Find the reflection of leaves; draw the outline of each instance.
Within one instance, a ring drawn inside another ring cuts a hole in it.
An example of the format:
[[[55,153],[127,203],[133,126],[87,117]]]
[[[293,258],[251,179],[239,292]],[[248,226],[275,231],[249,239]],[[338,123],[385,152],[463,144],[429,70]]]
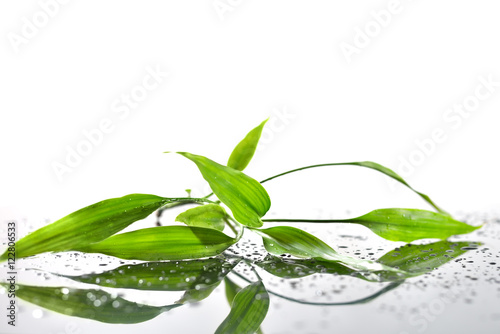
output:
[[[176,304],[178,304],[193,303],[198,302],[206,298],[211,295],[212,292],[217,288],[220,283],[220,281],[216,283],[211,285],[198,286],[194,289],[188,290],[184,293],[180,300],[176,301]]]
[[[168,305],[158,307],[135,303],[110,294],[101,290],[89,289],[77,289],[61,287],[44,287],[21,285],[17,285],[16,292],[16,296],[26,301],[40,306],[53,311],[67,315],[90,319],[106,323],[125,324],[131,324],[143,322],[154,318],[160,314],[181,305]]]
[[[144,290],[179,291],[194,289],[200,289],[220,282],[232,269],[238,262],[237,260],[228,260],[221,258],[213,258],[209,259],[185,261],[155,262],[150,262],[134,265],[126,265],[98,274],[87,274],[79,276],[65,276],[76,281],[108,287]]]
[[[215,332],[216,334],[227,333],[254,333],[258,330],[266,315],[269,307],[269,296],[262,282],[260,280],[253,283],[243,289],[236,294],[231,304],[231,311]]]
[[[440,241],[434,243],[423,245],[415,245],[409,244],[391,251],[382,256],[377,262],[382,264],[387,267],[401,270],[396,274],[391,271],[379,270],[371,272],[353,269],[341,263],[332,261],[327,261],[319,259],[285,259],[273,256],[269,256],[263,261],[255,263],[260,267],[275,276],[282,278],[299,278],[315,274],[325,274],[342,275],[356,277],[370,281],[398,281],[424,274],[431,270],[439,267],[453,259],[463,254],[479,243]]]
[[[424,245],[415,245],[409,244],[391,251],[379,258],[378,262],[393,267],[401,269],[408,273],[408,277],[417,276],[428,272],[431,270],[439,267],[455,258],[480,245],[482,243],[464,241],[460,242],[452,242],[447,240]]]
[[[230,306],[231,306],[235,296],[241,289],[238,285],[228,278],[226,277],[224,278],[225,286],[225,292],[227,300]]]
[[[372,273],[382,271],[394,272],[395,275],[400,274],[400,270],[386,266],[382,264],[372,261],[359,259],[343,255],[338,253],[327,244],[316,237],[302,230],[296,228],[285,226],[279,226],[265,229],[253,229],[263,237],[265,247],[268,252],[277,255],[288,253],[294,256],[304,258],[314,258],[317,260],[334,262],[343,264],[360,272]],[[372,279],[376,279],[372,274]]]

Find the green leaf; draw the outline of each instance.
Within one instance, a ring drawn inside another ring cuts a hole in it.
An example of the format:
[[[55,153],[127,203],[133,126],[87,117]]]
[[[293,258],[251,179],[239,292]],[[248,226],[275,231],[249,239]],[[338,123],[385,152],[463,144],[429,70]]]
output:
[[[21,285],[17,284],[16,293],[16,297],[20,298],[31,303],[56,312],[71,316],[90,319],[106,323],[119,324],[133,324],[147,321],[154,318],[160,314],[176,307],[181,306],[176,304],[157,307],[137,303],[126,300],[118,296],[114,296],[104,291],[92,289],[78,289],[62,287],[45,287]],[[0,283],[2,286],[7,287],[8,284]]]
[[[285,258],[269,255],[264,260],[254,263],[258,266],[273,275],[282,278],[289,279],[300,278],[314,274],[329,274],[351,276],[356,276],[357,271],[347,267],[337,262],[327,261],[323,261],[316,259],[299,259]]]
[[[376,210],[357,218],[342,220],[342,222],[360,224],[370,229],[378,235],[388,240],[397,241],[410,242],[416,240],[429,238],[446,239],[454,235],[470,233],[482,226],[475,227],[453,219],[448,215],[422,210],[393,208],[395,209],[380,209]]]
[[[264,286],[260,280],[246,287],[237,293],[233,300],[230,313],[217,329],[215,333],[218,334],[232,333],[245,334],[252,334],[256,332],[265,318],[269,307],[269,296]]]
[[[163,226],[161,227],[147,228],[116,235],[108,238],[100,242],[76,248],[72,250],[90,253],[100,253],[113,256],[124,259],[132,259],[150,261],[194,259],[212,256],[219,254],[236,242],[236,239],[231,238],[223,233],[216,230],[198,227],[182,226]]]
[[[241,291],[241,287],[240,287],[235,283],[233,281],[226,277],[224,277],[225,287],[225,292],[227,300],[230,306],[231,306],[234,299],[234,298],[239,291]]]
[[[225,226],[225,221],[227,214],[223,207],[219,205],[215,204],[208,204],[189,209],[184,212],[180,214],[176,217],[175,221],[184,223],[189,226],[195,226],[209,228],[218,230],[222,232]]]
[[[465,241],[459,242],[452,242],[444,240],[438,242],[422,245],[418,245],[408,244],[387,253],[380,258],[377,262],[405,271],[408,277],[418,276],[439,267],[472,249],[475,249],[481,245],[481,243]]]
[[[234,267],[240,261],[232,259],[228,260],[221,258],[210,258],[201,260],[170,261],[166,262],[149,262],[133,265],[126,265],[107,271],[100,273],[85,274],[78,276],[67,276],[59,275],[79,282],[114,288],[121,288],[141,290],[176,291],[181,291],[200,288],[219,283]]]
[[[479,247],[482,243],[472,242],[460,242],[441,241],[423,245],[416,245],[408,244],[402,247],[399,247],[383,255],[377,262],[382,264],[387,267],[400,270],[396,273],[392,271],[378,270],[371,273],[375,275],[367,275],[367,271],[352,269],[341,263],[316,259],[294,259],[277,257],[269,255],[262,261],[255,263],[260,267],[275,276],[286,279],[295,278],[299,278],[315,274],[330,274],[341,276],[357,277],[364,280],[379,282],[388,282],[397,281],[421,275],[439,267],[472,249]]]
[[[268,120],[267,119],[261,123],[261,124],[250,131],[242,141],[235,147],[230,156],[228,161],[227,166],[237,170],[243,171],[247,166],[251,160],[256,150],[264,126]]]
[[[260,218],[269,210],[271,204],[269,196],[260,183],[241,172],[232,168],[221,165],[205,157],[183,152],[177,152],[194,162],[197,166],[204,178],[209,184],[212,190],[215,194],[232,212],[236,220],[242,224],[251,227],[259,227],[263,224]]]
[[[55,252],[68,250],[103,240],[123,229],[138,220],[145,218],[169,200],[155,195],[133,194],[118,198],[109,199],[94,204],[79,210],[53,223],[39,229],[16,242],[16,258],[22,258],[46,252]],[[0,262],[7,259],[7,251],[0,258]]]
[[[398,274],[402,273],[400,270],[388,267],[372,261],[359,259],[339,254],[328,245],[314,236],[302,230],[296,228],[285,226],[279,226],[265,229],[252,229],[264,238],[264,245],[267,251],[276,255],[281,255],[285,249],[288,254],[301,258],[309,258],[320,259],[326,261],[338,262],[351,268],[360,271],[367,272],[371,274],[381,271],[389,271]]]
[[[334,258],[339,254],[328,245],[314,236],[302,230],[296,228],[285,226],[278,226],[265,229],[255,229],[253,230],[265,238],[264,240],[266,249],[271,253],[277,255],[281,255],[283,250],[294,256],[302,258]]]
[[[416,193],[439,212],[443,214],[447,214],[447,212],[443,210],[439,207],[431,200],[429,196],[417,191],[412,187],[400,176],[392,170],[377,163],[369,161],[364,161],[360,162],[334,163],[319,164],[308,166],[303,167],[295,169],[273,176],[261,181],[262,184],[273,179],[292,173],[312,168],[324,167],[333,166],[341,166],[346,165],[364,167],[372,169],[382,173],[392,178],[401,183]]]
[[[199,302],[211,295],[214,290],[219,286],[220,282],[210,285],[206,285],[197,289],[187,290],[179,300],[174,303],[179,304],[194,303]]]

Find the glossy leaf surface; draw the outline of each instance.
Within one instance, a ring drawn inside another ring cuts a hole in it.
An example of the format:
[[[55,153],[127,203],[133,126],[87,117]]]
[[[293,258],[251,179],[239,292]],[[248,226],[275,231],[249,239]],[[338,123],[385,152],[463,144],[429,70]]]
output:
[[[231,311],[215,332],[217,334],[227,334],[231,333],[252,334],[259,330],[259,328],[267,313],[269,306],[269,296],[264,286],[260,280],[251,284],[237,293],[231,305]]]
[[[353,277],[357,277],[364,280],[379,282],[387,282],[398,281],[427,273],[451,261],[464,254],[468,251],[478,247],[482,244],[473,242],[461,242],[440,241],[423,245],[416,245],[408,244],[390,251],[375,261],[388,267],[400,270],[396,273],[392,271],[384,270],[378,270],[371,273],[376,275],[370,275],[366,270],[358,270],[350,268],[343,263],[331,261],[325,261],[321,259],[295,259],[283,258],[269,255],[262,261],[255,263],[260,267],[275,276],[286,279],[295,278],[299,278],[315,274],[329,274]]]
[[[33,232],[16,242],[16,252],[17,258],[25,257],[47,252],[65,251],[103,240],[125,228],[134,222],[145,218],[161,206],[170,200],[155,195],[133,194],[118,198],[108,199],[83,208]],[[6,254],[2,254],[1,261],[6,259]]]
[[[387,253],[377,260],[378,262],[388,266],[398,268],[406,272],[409,277],[417,276],[428,272],[464,254],[468,251],[475,249],[481,245],[481,243],[465,241],[455,242],[444,240],[423,245],[418,245],[408,244]]]
[[[190,209],[180,214],[176,217],[175,221],[184,223],[189,226],[195,226],[208,228],[215,229],[221,231],[225,228],[225,221],[227,214],[223,207],[219,205],[215,204],[205,204],[207,205],[198,206]]]
[[[364,271],[370,273],[375,273],[381,271],[389,271],[398,274],[402,271],[371,261],[359,259],[339,254],[328,245],[316,237],[302,230],[296,228],[285,226],[278,226],[266,229],[254,229],[254,231],[261,235],[265,239],[264,244],[266,250],[272,254],[279,255],[283,254],[283,251],[294,256],[301,258],[313,258],[328,261],[338,262],[351,268],[360,271]]]
[[[86,274],[78,276],[63,276],[76,281],[86,283],[107,287],[143,290],[174,291],[181,291],[194,289],[218,283],[229,273],[239,260],[235,259],[210,258],[208,259],[159,262],[149,262],[132,265],[124,265],[117,268],[99,273]]]
[[[124,259],[132,259],[150,261],[194,259],[212,256],[219,254],[236,242],[236,239],[231,238],[223,233],[216,230],[198,227],[182,226],[163,226],[133,231],[116,235],[99,242],[84,247],[76,248],[74,250],[91,253],[100,253]]]
[[[271,204],[269,196],[260,183],[240,171],[219,164],[205,157],[183,152],[177,152],[195,163],[206,181],[208,182],[213,192],[223,203],[229,207],[233,214],[235,219],[242,224],[251,227],[258,227],[262,226],[262,222],[260,218],[269,210]]]
[[[105,291],[92,289],[78,289],[62,287],[45,287],[21,285],[17,285],[16,294],[17,297],[31,303],[53,311],[67,315],[94,320],[106,323],[119,324],[133,324],[143,322],[154,318],[162,313],[181,305],[168,305],[159,307],[140,304],[126,300],[118,296],[113,296]]]
[[[220,282],[210,285],[204,285],[199,287],[195,289],[187,290],[183,295],[176,303],[177,304],[196,303],[201,301],[210,296],[217,287],[219,286]]]
[[[262,133],[263,128],[267,121],[268,120],[264,120],[261,124],[250,131],[242,141],[235,147],[230,156],[228,161],[227,166],[237,170],[243,171],[247,166],[251,160],[255,152],[260,138]]]
[[[393,209],[383,209],[375,210],[367,214],[360,217],[346,220],[343,222],[360,224],[370,229],[378,235],[388,240],[397,241],[409,242],[420,239],[432,238],[441,239],[446,239],[454,235],[470,233],[478,228],[453,219],[449,215],[437,213],[429,211],[414,209],[404,209],[397,208]]]

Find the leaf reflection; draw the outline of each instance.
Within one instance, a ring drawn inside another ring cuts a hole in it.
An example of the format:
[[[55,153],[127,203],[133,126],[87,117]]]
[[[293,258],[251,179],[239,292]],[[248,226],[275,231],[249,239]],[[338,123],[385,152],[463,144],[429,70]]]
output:
[[[100,273],[91,273],[77,276],[57,275],[77,282],[111,288],[142,290],[173,291],[185,291],[180,299],[170,305],[156,306],[136,303],[125,299],[113,292],[110,293],[99,289],[80,289],[69,287],[52,287],[17,285],[16,296],[28,302],[62,314],[116,324],[133,324],[150,320],[167,311],[187,303],[195,303],[205,299],[219,286],[221,281],[225,281],[227,297],[230,303],[240,289],[237,285],[226,277],[230,273],[249,283],[245,291],[257,283],[234,268],[241,262],[246,263],[254,273],[256,267],[274,276],[284,279],[298,279],[312,275],[350,276],[369,282],[390,282],[385,287],[370,296],[350,301],[326,303],[298,300],[267,289],[268,294],[290,301],[308,305],[327,306],[349,305],[367,303],[400,286],[406,279],[424,274],[443,265],[470,250],[478,247],[482,243],[468,242],[440,241],[423,245],[407,245],[388,252],[376,261],[391,270],[361,270],[348,265],[348,261],[340,262],[317,259],[294,259],[278,257],[269,254],[263,260],[253,261],[232,255],[226,255],[200,260],[194,260],[159,262],[148,262],[131,265],[125,265]],[[234,318],[229,316],[225,321],[234,325],[248,320],[240,317],[253,317],[264,312],[245,312],[234,309],[231,314],[237,314],[238,321],[233,324]],[[8,284],[0,283],[3,287],[8,288]],[[259,284],[265,285],[265,277]]]

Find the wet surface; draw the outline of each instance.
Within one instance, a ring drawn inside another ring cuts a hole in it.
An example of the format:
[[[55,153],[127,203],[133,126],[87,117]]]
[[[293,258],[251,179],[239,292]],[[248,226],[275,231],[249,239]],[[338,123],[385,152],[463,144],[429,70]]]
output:
[[[392,333],[498,333],[500,329],[500,219],[486,214],[469,214],[455,217],[474,225],[485,224],[482,228],[470,234],[454,237],[448,241],[420,240],[411,246],[382,239],[363,227],[345,224],[295,225],[321,238],[341,254],[390,264],[414,274],[403,281],[382,273],[375,276],[356,272],[352,268],[285,256],[277,257],[269,255],[263,248],[261,238],[247,231],[243,240],[218,257],[204,260],[145,263],[141,261],[127,261],[102,255],[73,252],[42,255],[17,261],[17,283],[21,285],[16,296],[19,307],[17,325],[13,330],[4,320],[0,325],[1,333],[87,333],[98,333],[118,327],[121,333],[136,333],[143,330],[152,333],[212,333],[230,311],[223,289],[228,279],[242,288],[260,276],[270,295],[270,309],[261,327],[264,333],[359,333],[365,331]],[[4,290],[1,296],[3,310],[9,301]],[[2,277],[6,277],[7,268],[2,266]]]

